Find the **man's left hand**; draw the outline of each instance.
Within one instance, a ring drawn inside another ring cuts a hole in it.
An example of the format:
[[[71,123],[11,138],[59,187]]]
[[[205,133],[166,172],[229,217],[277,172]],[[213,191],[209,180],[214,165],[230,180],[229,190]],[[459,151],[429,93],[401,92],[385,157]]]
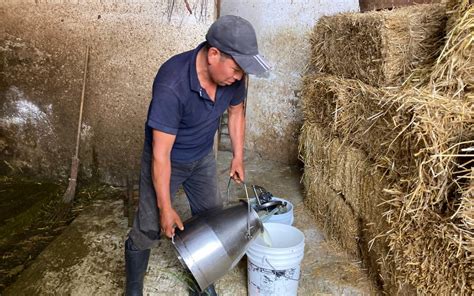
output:
[[[244,181],[245,177],[244,168],[244,164],[242,159],[239,159],[233,158],[231,163],[230,172],[230,177],[235,181],[238,183],[240,183]]]

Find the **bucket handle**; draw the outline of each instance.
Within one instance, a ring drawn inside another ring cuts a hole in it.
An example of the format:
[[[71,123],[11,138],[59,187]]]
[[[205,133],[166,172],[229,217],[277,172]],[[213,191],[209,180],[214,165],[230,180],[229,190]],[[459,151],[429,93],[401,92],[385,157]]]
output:
[[[275,268],[269,261],[267,257],[267,256],[264,255],[262,258],[262,263],[266,263],[265,262],[273,269],[271,270],[279,270]],[[301,278],[301,270],[297,279],[294,279],[285,275],[283,275],[283,277],[289,280],[299,281]]]
[[[246,184],[244,181],[241,181],[245,190],[246,197],[247,203],[248,212],[247,219],[247,226],[246,237],[248,240],[252,239],[252,235],[250,230],[251,230],[250,224],[251,206],[248,191]],[[228,183],[227,186],[227,200],[229,200],[230,196],[230,186],[232,178],[233,177],[229,177]]]

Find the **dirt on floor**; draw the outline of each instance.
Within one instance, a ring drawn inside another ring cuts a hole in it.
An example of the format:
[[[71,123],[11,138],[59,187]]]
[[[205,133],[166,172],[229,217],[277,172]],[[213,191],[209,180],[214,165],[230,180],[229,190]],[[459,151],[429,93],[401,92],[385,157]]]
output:
[[[0,181],[0,233],[0,252],[2,260],[0,262],[0,296],[6,287],[15,282],[19,275],[32,264],[38,255],[59,235],[65,230],[74,218],[80,214],[84,207],[94,201],[115,196],[121,192],[107,185],[91,184],[83,185],[77,188],[75,201],[71,208],[60,208],[60,202],[65,189],[65,185],[52,182],[27,179],[23,177],[13,177],[1,176]]]

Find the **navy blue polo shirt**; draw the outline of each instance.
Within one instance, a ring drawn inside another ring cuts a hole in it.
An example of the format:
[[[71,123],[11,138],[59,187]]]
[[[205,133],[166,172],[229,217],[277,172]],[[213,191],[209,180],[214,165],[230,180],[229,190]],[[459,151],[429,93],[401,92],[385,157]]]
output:
[[[170,134],[177,136],[171,152],[171,161],[179,163],[185,163],[201,159],[209,153],[213,146],[214,136],[218,128],[220,117],[230,105],[238,105],[243,101],[245,94],[245,83],[243,79],[228,86],[218,86],[214,103],[199,83],[196,68],[196,59],[198,51],[204,46],[203,42],[196,49],[176,55],[168,60],[160,67],[153,84],[152,100],[149,107],[145,131],[146,142],[151,146],[152,140],[152,128]]]

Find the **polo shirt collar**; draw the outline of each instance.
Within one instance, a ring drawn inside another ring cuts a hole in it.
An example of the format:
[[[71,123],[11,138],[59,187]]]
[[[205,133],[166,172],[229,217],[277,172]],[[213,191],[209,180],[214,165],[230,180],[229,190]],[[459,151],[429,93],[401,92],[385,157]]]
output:
[[[202,42],[196,49],[194,49],[192,56],[190,68],[190,84],[191,90],[198,92],[202,91],[201,90],[201,86],[197,75],[196,63],[197,55],[200,49],[203,48],[206,42]]]

